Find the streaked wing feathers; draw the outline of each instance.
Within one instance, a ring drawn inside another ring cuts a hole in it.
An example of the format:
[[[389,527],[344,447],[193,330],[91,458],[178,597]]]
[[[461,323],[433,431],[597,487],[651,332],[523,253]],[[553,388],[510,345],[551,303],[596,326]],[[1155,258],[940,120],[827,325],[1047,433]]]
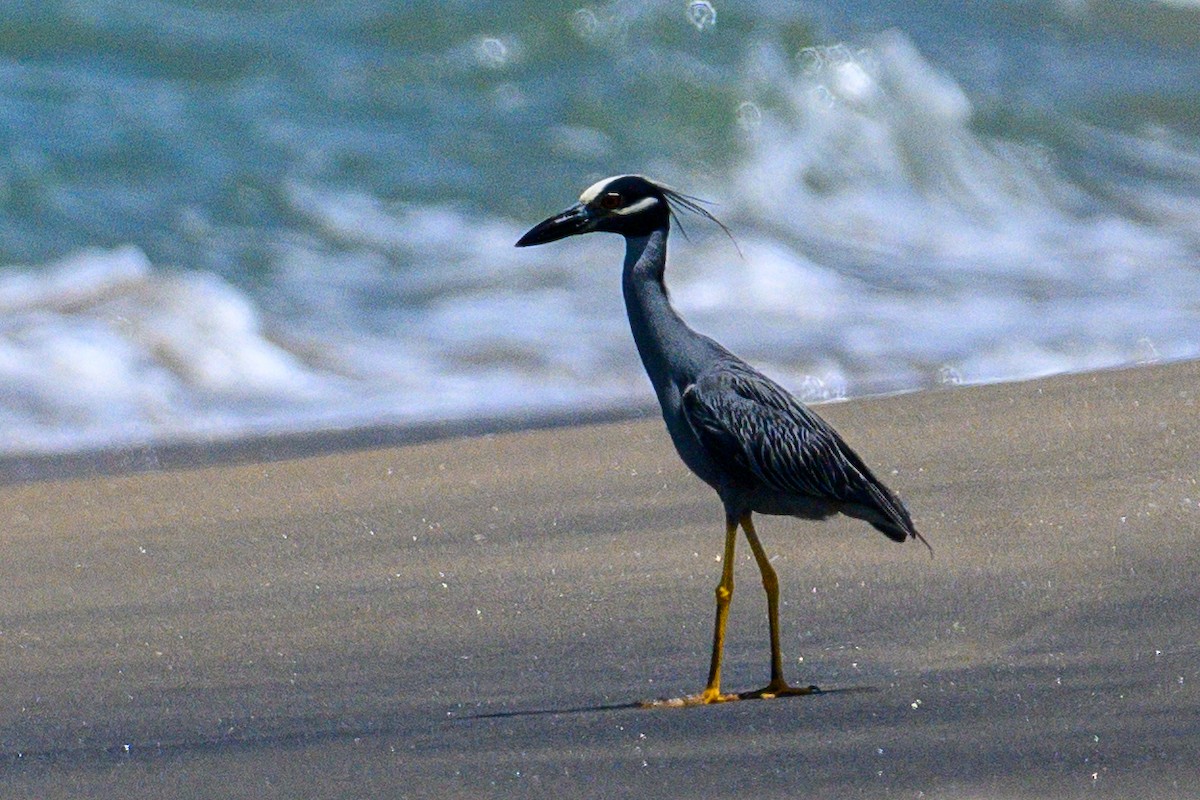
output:
[[[754,480],[774,490],[873,508],[905,533],[913,530],[911,519],[900,504],[832,428],[773,381],[739,361],[726,361],[704,372],[683,394],[683,412],[710,456],[732,475]]]

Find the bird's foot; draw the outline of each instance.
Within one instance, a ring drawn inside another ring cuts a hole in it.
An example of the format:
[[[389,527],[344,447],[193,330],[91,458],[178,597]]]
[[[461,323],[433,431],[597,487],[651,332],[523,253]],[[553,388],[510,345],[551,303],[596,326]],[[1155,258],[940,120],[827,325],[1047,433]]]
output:
[[[774,680],[765,687],[752,691],[740,693],[735,696],[739,699],[771,699],[782,697],[800,696],[820,693],[821,691],[815,684],[804,687],[794,687],[781,680]]]
[[[773,681],[767,686],[757,690],[738,693],[722,693],[718,690],[710,689],[698,694],[675,698],[665,698],[640,702],[642,708],[680,708],[753,699],[768,699],[821,693],[820,689],[814,685],[803,687],[794,687],[782,681]]]
[[[640,703],[641,707],[648,708],[679,708],[735,701],[743,698],[738,693],[722,693],[716,689],[707,689],[701,693],[677,698],[661,698]]]

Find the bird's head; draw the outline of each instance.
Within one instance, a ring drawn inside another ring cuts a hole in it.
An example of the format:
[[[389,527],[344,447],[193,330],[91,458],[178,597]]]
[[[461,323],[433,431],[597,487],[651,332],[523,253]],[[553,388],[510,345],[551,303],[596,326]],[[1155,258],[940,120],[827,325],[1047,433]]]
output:
[[[668,228],[677,208],[698,213],[712,220],[728,233],[724,226],[700,205],[701,201],[639,175],[621,175],[602,179],[586,189],[574,205],[538,224],[519,239],[515,246],[521,247],[549,243],[569,236],[596,231],[613,232],[629,237],[645,236],[656,230]]]

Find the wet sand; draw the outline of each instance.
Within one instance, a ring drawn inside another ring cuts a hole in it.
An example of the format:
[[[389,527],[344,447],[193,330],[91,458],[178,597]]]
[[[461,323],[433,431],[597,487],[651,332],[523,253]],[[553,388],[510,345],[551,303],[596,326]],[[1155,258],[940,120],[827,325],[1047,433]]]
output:
[[[697,691],[704,680],[723,522],[715,495],[682,469],[658,419],[466,438],[287,459],[0,486],[0,794],[7,798],[660,797],[1200,797],[1200,361],[848,402],[819,408],[906,501],[936,552],[890,542],[861,522],[762,518],[758,528],[781,576],[784,651],[790,679],[828,690],[821,695],[678,710],[631,708],[634,701]],[[742,543],[727,648],[726,689],[751,689],[765,682],[768,663],[765,606],[754,565]]]

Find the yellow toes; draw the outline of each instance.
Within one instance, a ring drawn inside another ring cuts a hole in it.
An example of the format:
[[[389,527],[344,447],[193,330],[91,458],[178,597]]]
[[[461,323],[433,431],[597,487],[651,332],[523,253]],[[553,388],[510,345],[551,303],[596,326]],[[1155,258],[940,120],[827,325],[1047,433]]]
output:
[[[642,702],[640,707],[649,708],[681,708],[735,701],[742,698],[737,694],[722,693],[718,690],[706,689],[703,693],[676,698],[664,698]]]
[[[758,690],[742,693],[737,696],[741,699],[771,699],[782,697],[799,696],[820,693],[820,689],[814,685],[803,687],[794,687],[782,681],[772,681],[769,685]]]
[[[706,689],[703,693],[676,698],[665,698],[641,702],[640,706],[644,708],[681,708],[752,699],[768,699],[815,694],[821,691],[817,686],[794,687],[784,682],[774,682],[758,690],[739,693],[722,693],[716,689]]]

